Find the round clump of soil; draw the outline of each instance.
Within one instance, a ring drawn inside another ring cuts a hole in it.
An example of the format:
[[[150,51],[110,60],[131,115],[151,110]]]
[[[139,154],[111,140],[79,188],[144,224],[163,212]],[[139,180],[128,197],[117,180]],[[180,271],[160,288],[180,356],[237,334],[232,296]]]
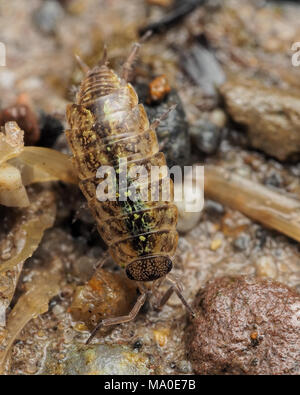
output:
[[[188,357],[196,374],[300,374],[300,296],[297,292],[282,284],[270,280],[241,276],[236,277],[222,277],[209,282],[206,287],[198,292],[195,302],[196,317],[190,322],[186,337]]]

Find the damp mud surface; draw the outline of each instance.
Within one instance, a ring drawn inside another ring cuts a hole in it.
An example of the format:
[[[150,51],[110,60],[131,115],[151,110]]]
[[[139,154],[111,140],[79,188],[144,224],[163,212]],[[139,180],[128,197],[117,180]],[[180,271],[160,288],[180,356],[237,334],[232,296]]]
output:
[[[238,206],[222,199],[222,193],[207,193],[203,212],[197,218],[179,213],[182,225],[172,273],[182,284],[186,300],[192,305],[197,295],[207,282],[222,277],[243,275],[262,281],[276,281],[283,287],[288,286],[294,296],[300,293],[299,217],[300,183],[300,122],[300,69],[291,65],[291,44],[299,39],[300,6],[295,3],[271,2],[261,8],[261,1],[242,2],[230,1],[208,1],[205,6],[200,5],[151,37],[143,46],[132,73],[132,84],[136,87],[147,86],[159,76],[166,78],[171,91],[155,103],[143,98],[151,121],[165,111],[169,101],[179,103],[176,116],[164,120],[159,131],[160,150],[167,153],[167,163],[183,165],[200,164],[214,166],[288,198],[295,203],[293,213],[281,213],[280,203],[264,202],[272,208],[263,222],[246,206],[248,196],[242,193]],[[100,331],[88,347],[85,343],[98,317],[108,317],[108,311],[124,314],[139,294],[108,256],[106,247],[96,229],[95,223],[77,186],[63,181],[50,181],[26,186],[31,207],[23,208],[0,206],[0,267],[18,255],[28,240],[31,221],[41,222],[39,233],[34,235],[35,248],[11,270],[1,270],[0,293],[1,312],[0,343],[0,373],[12,375],[55,374],[161,374],[223,373],[222,368],[213,372],[199,363],[196,368],[185,338],[190,319],[177,296],[173,295],[159,313],[147,302],[134,321]],[[14,106],[23,94],[27,95],[26,104],[36,116],[40,131],[34,134],[35,145],[47,146],[69,155],[69,150],[62,130],[67,128],[64,109],[74,98],[73,87],[79,84],[83,75],[74,58],[76,52],[90,67],[100,60],[106,42],[111,66],[119,71],[141,29],[173,12],[180,2],[127,1],[115,0],[25,1],[10,0],[8,4],[0,0],[1,29],[0,40],[7,45],[7,66],[0,69],[1,111]],[[230,369],[230,359],[226,359],[227,371],[236,374],[246,373],[242,368]],[[103,270],[108,272],[99,278],[94,269],[104,260]],[[251,373],[264,374],[267,370],[256,368]],[[159,288],[161,294],[168,288],[166,283]],[[244,100],[238,100],[239,93],[245,91]],[[253,292],[251,287],[242,287],[245,292]],[[292,230],[285,229],[289,220]]]

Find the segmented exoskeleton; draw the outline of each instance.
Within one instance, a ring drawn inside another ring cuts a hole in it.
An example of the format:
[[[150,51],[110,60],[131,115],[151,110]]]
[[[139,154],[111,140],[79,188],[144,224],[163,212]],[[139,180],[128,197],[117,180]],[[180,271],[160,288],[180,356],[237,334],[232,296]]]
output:
[[[169,201],[151,201],[150,192],[154,187],[161,193],[163,178],[159,179],[155,185],[149,182],[139,186],[141,194],[143,189],[150,198],[146,201],[142,199],[121,201],[117,196],[116,201],[100,201],[96,193],[98,184],[104,180],[97,177],[97,171],[100,166],[109,165],[116,169],[116,174],[120,175],[119,164],[120,158],[126,158],[128,167],[127,172],[133,167],[141,165],[150,170],[151,166],[159,166],[166,165],[164,154],[159,151],[155,128],[156,124],[150,125],[143,105],[138,103],[138,97],[132,85],[127,82],[130,67],[140,45],[136,42],[128,59],[123,66],[123,73],[121,79],[114,71],[108,67],[105,55],[103,60],[91,70],[79,60],[86,74],[81,84],[77,97],[77,103],[69,105],[67,109],[67,118],[71,129],[65,132],[72,151],[74,163],[78,171],[80,181],[79,185],[96,220],[99,232],[109,248],[109,252],[116,263],[125,268],[127,276],[131,279],[140,282],[154,281],[167,275],[172,267],[172,257],[176,251],[178,235],[176,230],[177,216],[177,207]],[[143,290],[131,313],[127,316],[103,320],[93,331],[92,337],[100,325],[110,325],[128,321],[134,318],[145,301],[147,292]],[[164,298],[164,303],[174,290],[183,299],[177,286],[173,287]],[[118,197],[122,191],[118,190]]]

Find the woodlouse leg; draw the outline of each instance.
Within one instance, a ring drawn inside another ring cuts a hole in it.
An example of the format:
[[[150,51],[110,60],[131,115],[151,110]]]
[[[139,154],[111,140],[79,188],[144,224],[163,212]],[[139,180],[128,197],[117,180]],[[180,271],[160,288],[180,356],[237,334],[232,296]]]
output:
[[[135,318],[146,301],[147,293],[142,293],[138,298],[134,306],[128,315],[117,317],[105,319],[99,322],[93,330],[90,336],[86,342],[86,344],[89,344],[96,334],[99,329],[104,326],[116,325],[119,324],[128,322],[134,320]]]
[[[138,54],[140,48],[143,43],[152,35],[152,31],[147,31],[143,36],[139,42],[134,43],[130,53],[122,68],[122,78],[126,81],[128,81],[132,67],[133,64]]]
[[[111,259],[112,259],[110,254],[109,254],[107,250],[104,254],[104,256],[97,262],[95,266],[95,270],[102,268],[105,264],[107,262]]]
[[[167,302],[173,293],[174,292],[175,292],[189,313],[190,313],[194,318],[195,314],[193,310],[189,304],[187,302],[184,297],[182,293],[181,287],[179,286],[177,282],[174,282],[170,287],[165,293],[161,299],[159,305],[158,303],[157,309],[160,310]],[[173,282],[174,280],[169,279],[169,281],[171,281]]]
[[[151,123],[150,128],[151,129],[156,129],[162,120],[166,119],[168,117],[169,113],[175,109],[177,105],[175,104],[174,104],[157,119],[156,119]]]

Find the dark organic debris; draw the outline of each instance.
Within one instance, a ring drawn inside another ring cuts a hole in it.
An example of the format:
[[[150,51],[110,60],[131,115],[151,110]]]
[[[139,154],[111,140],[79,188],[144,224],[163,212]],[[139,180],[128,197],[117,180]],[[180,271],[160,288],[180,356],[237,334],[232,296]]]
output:
[[[56,141],[57,138],[63,133],[64,129],[64,128],[60,120],[49,114],[47,114],[43,112],[41,112],[39,122],[40,122],[41,136],[40,140],[39,141],[39,145],[45,147],[52,147]]]
[[[156,130],[157,135],[160,145],[160,149],[166,156],[167,164],[171,167],[174,165],[184,166],[189,164],[191,149],[189,131],[189,126],[186,119],[186,115],[180,98],[176,91],[172,89],[162,102],[154,105],[145,104],[145,108],[150,121],[151,122],[159,118],[169,110],[172,106],[176,106],[168,115],[165,119],[162,119]],[[146,103],[148,92],[148,86],[140,84],[136,88],[141,102]]]
[[[151,31],[154,33],[160,33],[166,30],[174,25],[179,22],[182,18],[186,16],[193,11],[197,7],[203,4],[205,0],[190,0],[186,1],[180,1],[178,6],[176,6],[160,20],[141,28],[139,31],[140,36],[144,35],[147,31]]]

